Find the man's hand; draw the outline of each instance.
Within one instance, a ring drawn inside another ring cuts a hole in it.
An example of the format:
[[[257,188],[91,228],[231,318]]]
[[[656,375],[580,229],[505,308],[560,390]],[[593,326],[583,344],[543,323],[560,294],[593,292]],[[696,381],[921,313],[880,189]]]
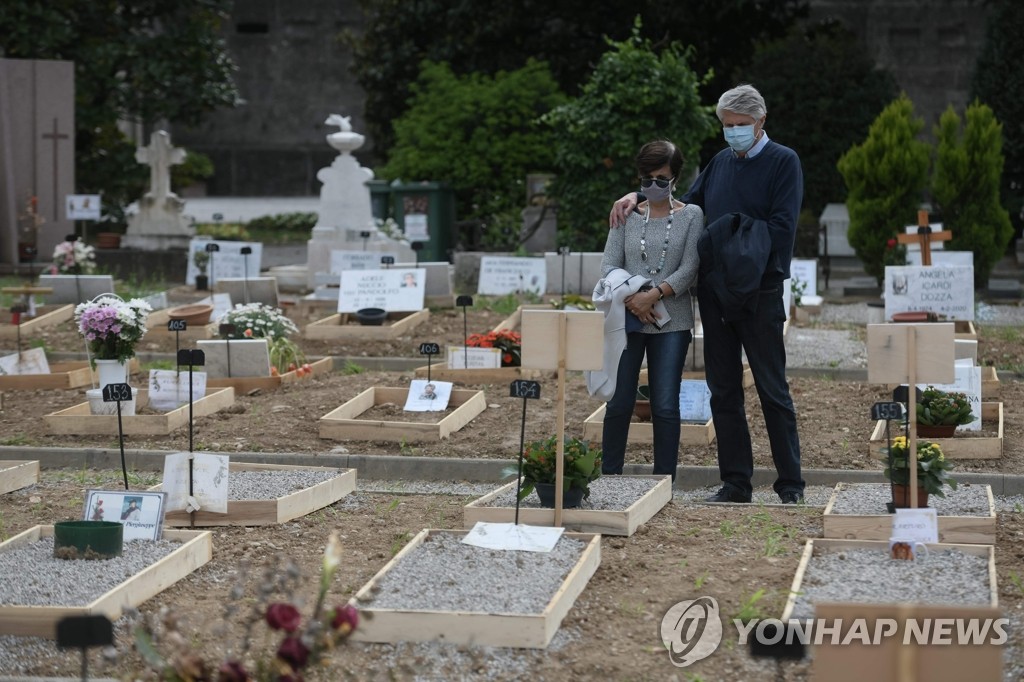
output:
[[[632,192],[625,195],[615,202],[610,212],[609,219],[609,227],[613,229],[624,225],[627,217],[635,208],[638,202],[636,193]]]

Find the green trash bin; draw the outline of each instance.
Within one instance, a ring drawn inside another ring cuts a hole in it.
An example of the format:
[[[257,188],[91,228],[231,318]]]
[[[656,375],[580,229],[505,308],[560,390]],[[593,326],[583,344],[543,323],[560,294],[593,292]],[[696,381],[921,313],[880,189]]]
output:
[[[370,180],[365,183],[369,189],[371,198],[371,210],[373,218],[377,220],[383,221],[391,216],[391,186],[389,182],[385,180]]]
[[[393,203],[393,216],[409,242],[422,242],[423,247],[419,254],[419,261],[428,262],[451,261],[451,252],[454,242],[455,217],[454,206],[454,195],[452,189],[442,183],[433,182],[405,183],[396,181],[391,184],[391,192]]]

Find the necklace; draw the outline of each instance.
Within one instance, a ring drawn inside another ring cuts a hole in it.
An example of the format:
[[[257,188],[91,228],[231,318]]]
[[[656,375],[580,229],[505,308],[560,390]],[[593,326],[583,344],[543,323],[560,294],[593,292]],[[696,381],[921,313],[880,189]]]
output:
[[[656,274],[662,270],[664,266],[673,218],[673,202],[670,202],[670,208],[667,219],[666,231],[658,264],[655,268],[645,265],[648,274]],[[648,255],[646,249],[646,233],[651,209],[649,201],[644,214],[643,224],[640,242],[640,257],[642,262],[647,263],[648,259]]]

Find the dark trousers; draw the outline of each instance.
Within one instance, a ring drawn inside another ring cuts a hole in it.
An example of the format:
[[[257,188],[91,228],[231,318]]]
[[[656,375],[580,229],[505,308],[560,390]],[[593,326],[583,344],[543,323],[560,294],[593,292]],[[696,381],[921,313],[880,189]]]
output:
[[[653,334],[631,333],[627,335],[627,346],[620,357],[617,373],[615,394],[607,404],[603,425],[602,474],[622,474],[631,418],[635,404],[639,375],[646,352],[654,444],[654,474],[670,474],[674,481],[678,462],[680,431],[679,397],[682,369],[692,334],[688,330]]]
[[[723,483],[749,495],[752,490],[753,461],[750,436],[745,415],[742,358],[741,351],[745,351],[760,401],[778,477],[774,484],[776,493],[791,492],[802,494],[804,487],[800,464],[800,450],[795,411],[785,374],[786,358],[783,331],[785,317],[781,285],[759,293],[757,311],[753,317],[728,323],[724,320],[717,300],[707,287],[698,287],[698,300],[704,334],[704,354],[706,375],[711,395],[711,409],[716,432],[720,476]]]

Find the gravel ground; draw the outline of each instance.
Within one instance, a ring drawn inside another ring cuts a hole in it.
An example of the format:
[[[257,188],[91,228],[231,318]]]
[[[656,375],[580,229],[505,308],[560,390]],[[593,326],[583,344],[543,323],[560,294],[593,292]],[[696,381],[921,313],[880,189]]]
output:
[[[823,305],[820,313],[811,319],[816,322],[832,324],[841,324],[866,325],[868,318],[868,305],[862,302],[845,304],[829,303]],[[982,322],[992,325],[1024,325],[1024,306],[1003,304],[991,305],[984,302],[976,302],[975,307],[975,321]]]
[[[591,497],[582,501],[579,510],[626,510],[659,483],[659,478],[638,478],[619,476],[605,476],[590,484]],[[490,501],[487,506],[510,508],[515,507],[516,501],[515,489],[510,489]],[[519,503],[521,507],[540,508],[540,502],[536,495],[532,493]]]
[[[884,483],[870,484],[844,484],[831,511],[836,514],[871,515],[885,514],[885,504],[892,500],[890,485]],[[983,486],[975,485],[959,485],[957,489],[947,491],[944,497],[929,495],[928,506],[936,509],[937,514],[943,516],[988,516],[989,510],[987,489]]]

